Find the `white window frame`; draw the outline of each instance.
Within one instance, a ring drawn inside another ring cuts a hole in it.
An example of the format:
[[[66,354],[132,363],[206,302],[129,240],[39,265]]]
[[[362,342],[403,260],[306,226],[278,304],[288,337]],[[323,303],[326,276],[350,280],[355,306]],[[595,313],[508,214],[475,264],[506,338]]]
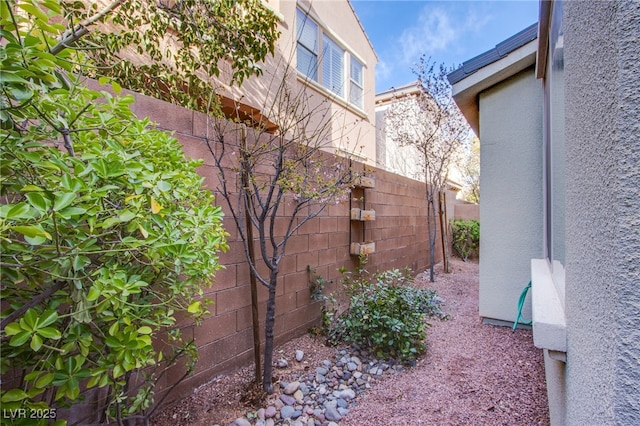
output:
[[[339,46],[329,35],[323,32],[322,45],[322,56],[320,60],[322,67],[322,85],[327,89],[341,98],[345,100],[345,65],[346,51]]]
[[[360,111],[364,111],[364,75],[365,63],[334,34],[326,28],[314,17],[309,13],[300,8],[296,8],[296,62],[297,62],[299,49],[304,49],[313,53],[305,43],[300,41],[300,20],[305,26],[309,21],[317,28],[316,45],[317,49],[315,53],[316,65],[311,72],[302,71],[297,63],[296,68],[300,76],[310,83],[316,83],[331,95]],[[353,78],[351,70],[352,60],[360,67],[361,81]],[[339,53],[341,63],[338,71],[336,67],[332,66],[337,52]],[[350,92],[353,86],[359,88],[361,93],[355,99]],[[335,72],[340,72],[340,82],[335,81]],[[322,52],[319,56],[316,52]]]
[[[357,59],[353,55],[349,55],[349,98],[348,102],[353,105],[363,110],[364,104],[364,65]],[[359,68],[359,82],[356,75],[354,77],[353,69],[354,71],[354,65]],[[358,97],[354,99],[354,91],[355,93],[354,87],[359,89]]]
[[[318,82],[318,68],[319,26],[306,14],[300,9],[296,9],[296,68],[298,72],[304,75],[308,78],[314,81]],[[309,61],[309,65],[306,70],[300,68],[302,66],[299,53],[301,49],[309,53],[312,60]],[[300,37],[306,32],[311,37],[315,31],[315,38],[312,42],[313,46]]]

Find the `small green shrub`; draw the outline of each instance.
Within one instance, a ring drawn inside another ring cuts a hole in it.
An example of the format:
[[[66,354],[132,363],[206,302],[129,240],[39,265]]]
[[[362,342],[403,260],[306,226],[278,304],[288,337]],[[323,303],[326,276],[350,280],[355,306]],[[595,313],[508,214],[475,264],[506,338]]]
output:
[[[421,289],[411,286],[412,279],[408,272],[396,269],[377,273],[370,275],[361,267],[353,274],[343,271],[344,277],[342,281],[350,298],[349,308],[341,316],[333,317],[327,331],[329,343],[336,344],[343,342],[353,343],[369,350],[378,358],[396,358],[403,361],[412,360],[426,349],[426,329],[428,325],[426,321],[427,316],[439,314],[441,301],[432,290]]]
[[[332,284],[333,280],[326,281],[323,276],[319,274],[308,264],[307,269],[309,274],[310,294],[310,299],[313,301],[322,301],[321,313],[322,317],[322,328],[314,331],[315,334],[321,334],[331,326],[335,312],[330,307],[335,306],[336,300],[332,294],[326,295],[324,293],[325,284]]]
[[[479,255],[480,235],[480,224],[478,220],[451,220],[452,240],[453,248],[458,255],[460,257],[465,261],[470,257],[474,257]]]

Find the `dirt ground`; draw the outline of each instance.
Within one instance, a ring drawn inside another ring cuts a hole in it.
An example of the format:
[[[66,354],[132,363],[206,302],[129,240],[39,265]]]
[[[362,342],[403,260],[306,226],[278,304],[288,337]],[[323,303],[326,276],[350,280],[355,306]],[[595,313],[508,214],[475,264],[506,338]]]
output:
[[[428,333],[426,354],[419,359],[415,366],[377,380],[369,391],[358,399],[356,404],[340,422],[340,426],[487,425],[549,425],[548,409],[542,352],[533,346],[531,331],[482,324],[478,311],[478,262],[464,262],[455,258],[451,261],[451,274],[442,273],[442,264],[436,266],[436,279],[434,283],[428,282],[428,274],[418,274],[415,284],[434,289],[445,301],[444,310],[450,317],[446,320],[432,319]],[[209,383],[197,389],[190,395],[166,408],[153,418],[152,425],[160,426],[193,425],[197,426],[228,425],[235,419],[261,407],[250,404],[252,392],[248,390],[253,376],[253,366],[246,366],[229,375],[216,378]],[[288,381],[293,375],[319,366],[323,360],[334,357],[334,348],[327,347],[321,338],[302,336],[277,348],[274,359],[285,358],[288,362],[289,368],[276,370],[276,375],[282,380]],[[305,351],[303,362],[295,362],[295,350]]]

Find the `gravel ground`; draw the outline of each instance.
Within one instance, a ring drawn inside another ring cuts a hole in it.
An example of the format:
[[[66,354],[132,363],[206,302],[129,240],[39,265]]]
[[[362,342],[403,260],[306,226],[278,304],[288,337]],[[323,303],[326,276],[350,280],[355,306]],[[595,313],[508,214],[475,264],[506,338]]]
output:
[[[445,310],[451,317],[445,321],[434,320],[428,332],[428,347],[426,356],[420,359],[415,367],[375,385],[373,389],[352,408],[339,426],[386,425],[475,425],[549,425],[549,420],[542,352],[533,346],[531,331],[518,329],[515,333],[508,327],[483,325],[478,315],[478,263],[452,259],[452,274],[438,273],[435,283],[429,283],[425,273],[417,277],[416,283],[435,289],[439,296],[445,299]]]
[[[443,274],[439,264],[436,268],[436,282],[429,283],[427,274],[420,274],[416,279],[417,285],[435,289],[445,301],[444,310],[450,317],[446,320],[433,319],[427,336],[428,351],[414,366],[398,373],[388,374],[373,382],[373,386],[349,408],[349,413],[339,422],[339,426],[490,425],[549,425],[543,363],[541,351],[533,346],[531,331],[518,329],[514,334],[511,328],[483,325],[478,315],[478,263],[452,259],[452,274]],[[265,406],[265,401],[257,404],[247,395],[256,396],[250,390],[253,371],[252,366],[247,366],[229,375],[221,376],[195,390],[193,394],[171,405],[154,417],[152,424],[158,426],[193,425],[197,426],[228,425],[235,419]],[[286,382],[314,369],[335,354],[335,349],[326,347],[321,339],[303,336],[277,348],[273,360],[286,359],[289,367],[274,371],[279,380]],[[302,350],[305,356],[300,363],[295,360],[295,350]]]

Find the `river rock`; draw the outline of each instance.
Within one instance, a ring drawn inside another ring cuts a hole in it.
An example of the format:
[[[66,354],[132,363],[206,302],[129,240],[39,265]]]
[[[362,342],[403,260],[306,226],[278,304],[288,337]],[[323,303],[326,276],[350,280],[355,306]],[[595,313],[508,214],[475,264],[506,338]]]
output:
[[[251,422],[244,418],[238,418],[234,420],[233,424],[236,426],[251,426]]]
[[[285,406],[293,406],[296,402],[295,398],[289,395],[284,394],[279,396],[280,400],[284,403]]]
[[[276,416],[277,412],[276,408],[274,406],[270,406],[265,410],[264,414],[267,419],[272,418]]]
[[[286,385],[283,391],[284,391],[285,394],[290,395],[294,394],[299,388],[300,386],[300,382],[296,381],[295,381]]]
[[[340,420],[341,420],[342,417],[335,405],[331,404],[330,404],[326,406],[325,411],[325,417],[327,420],[336,422]]]
[[[288,361],[287,363],[286,359],[279,359],[276,364],[278,368],[287,368],[288,366]]]

